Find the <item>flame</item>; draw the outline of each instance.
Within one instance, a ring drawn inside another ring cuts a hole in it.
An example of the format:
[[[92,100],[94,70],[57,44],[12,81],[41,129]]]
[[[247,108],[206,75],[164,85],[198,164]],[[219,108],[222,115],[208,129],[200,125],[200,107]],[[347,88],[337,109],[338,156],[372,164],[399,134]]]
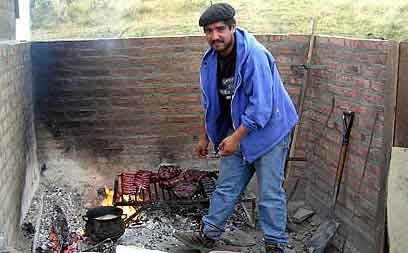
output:
[[[112,206],[113,204],[113,195],[114,193],[112,189],[108,187],[105,186],[105,197],[102,201],[100,205],[103,206]],[[135,208],[132,206],[117,206],[123,210],[123,214],[125,214],[127,218],[136,213],[139,212],[139,208]],[[123,195],[121,200],[127,202],[132,200],[132,196],[127,195]],[[136,201],[142,201],[142,197],[140,195],[136,195]],[[132,220],[136,220],[138,217],[139,216],[135,216]]]
[[[57,253],[61,251],[61,247],[58,238],[58,234],[52,229],[50,232],[49,237],[49,241],[52,246],[52,249],[48,252],[53,253]]]
[[[86,235],[85,234],[85,232],[83,228],[79,228],[77,231],[77,235],[82,236]]]
[[[104,191],[105,189],[105,197],[100,204],[102,206],[112,206],[113,204],[113,190],[110,188],[105,186]]]

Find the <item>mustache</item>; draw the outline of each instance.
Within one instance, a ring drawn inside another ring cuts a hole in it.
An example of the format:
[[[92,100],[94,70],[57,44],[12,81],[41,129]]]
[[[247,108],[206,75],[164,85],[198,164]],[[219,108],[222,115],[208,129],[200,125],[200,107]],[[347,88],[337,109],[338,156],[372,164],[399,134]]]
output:
[[[213,40],[212,43],[213,44],[217,42],[221,43],[225,42],[222,40]]]

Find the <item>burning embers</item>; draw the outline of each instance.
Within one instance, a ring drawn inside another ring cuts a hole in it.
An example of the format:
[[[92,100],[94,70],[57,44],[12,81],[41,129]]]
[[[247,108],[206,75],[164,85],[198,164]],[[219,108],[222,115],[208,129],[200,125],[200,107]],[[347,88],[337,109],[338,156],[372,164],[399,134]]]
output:
[[[82,239],[81,233],[70,233],[68,224],[65,215],[63,211],[57,204],[54,208],[54,217],[53,217],[48,239],[45,243],[36,249],[36,253],[72,253],[77,252],[78,246],[78,241]]]

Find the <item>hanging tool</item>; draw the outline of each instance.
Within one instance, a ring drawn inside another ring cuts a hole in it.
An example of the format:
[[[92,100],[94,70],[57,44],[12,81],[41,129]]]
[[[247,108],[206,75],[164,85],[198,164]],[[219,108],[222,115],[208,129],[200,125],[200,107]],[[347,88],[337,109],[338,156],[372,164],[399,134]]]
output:
[[[354,112],[343,112],[343,132],[342,143],[339,160],[338,162],[335,181],[333,188],[332,196],[331,205],[329,212],[329,217],[327,221],[321,224],[314,234],[311,239],[307,244],[309,253],[323,253],[325,248],[326,248],[327,244],[337,231],[339,224],[334,218],[335,213],[335,209],[340,188],[345,163],[347,156],[348,147],[351,130],[353,124],[354,118]]]

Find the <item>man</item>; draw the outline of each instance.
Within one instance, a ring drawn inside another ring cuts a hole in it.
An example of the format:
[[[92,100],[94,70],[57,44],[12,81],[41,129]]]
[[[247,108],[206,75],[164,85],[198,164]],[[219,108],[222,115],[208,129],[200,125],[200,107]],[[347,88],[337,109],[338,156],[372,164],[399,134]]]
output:
[[[282,252],[288,241],[285,231],[287,214],[286,205],[286,194],[282,187],[284,176],[284,166],[287,155],[291,132],[298,119],[295,108],[283,85],[274,59],[270,52],[245,30],[237,27],[234,17],[236,11],[228,4],[221,3],[212,5],[204,11],[199,20],[199,24],[203,29],[210,47],[203,57],[200,73],[205,126],[196,149],[198,156],[205,157],[208,153],[209,140],[221,156],[219,176],[216,187],[211,199],[208,214],[203,217],[201,230],[189,236],[175,236],[190,246],[200,245],[211,249],[224,231],[224,226],[255,171],[257,175],[258,191],[259,222],[264,234],[264,239],[267,252]]]

